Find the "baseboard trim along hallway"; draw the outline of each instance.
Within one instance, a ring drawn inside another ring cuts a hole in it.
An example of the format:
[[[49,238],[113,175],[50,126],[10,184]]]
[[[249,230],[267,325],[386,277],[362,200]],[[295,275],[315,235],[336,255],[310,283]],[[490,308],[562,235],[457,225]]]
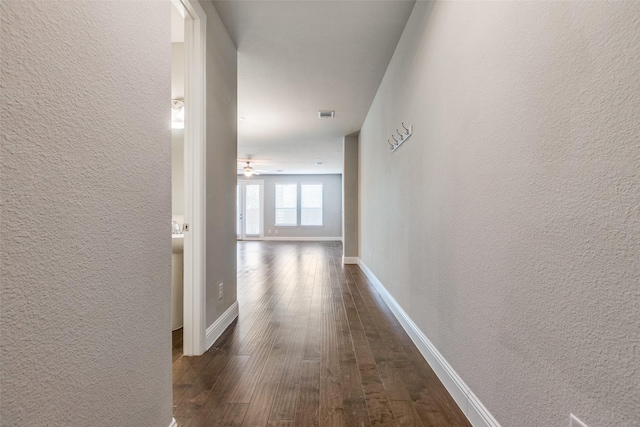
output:
[[[358,264],[359,262],[359,258],[357,257],[343,257],[343,264]]]
[[[371,282],[425,359],[429,364],[452,397],[474,427],[500,427],[500,425],[478,398],[465,383],[441,354],[387,290],[381,282],[362,260],[358,260],[358,265]]]
[[[214,323],[207,328],[206,332],[205,347],[205,351],[209,349],[213,344],[222,334],[233,321],[238,317],[239,311],[238,301],[235,301]]]
[[[172,418],[172,420],[169,426],[170,427],[178,427],[178,426],[177,422],[175,418]]]

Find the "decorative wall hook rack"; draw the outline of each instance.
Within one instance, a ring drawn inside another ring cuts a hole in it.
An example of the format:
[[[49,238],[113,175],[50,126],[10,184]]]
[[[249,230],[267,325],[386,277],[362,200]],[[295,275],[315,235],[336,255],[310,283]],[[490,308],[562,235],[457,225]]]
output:
[[[398,140],[393,134],[391,137],[394,141],[392,144],[388,139],[387,141],[390,146],[390,150],[393,152],[398,149],[398,147],[404,143],[412,134],[412,127],[411,125],[407,128],[402,122],[402,126],[405,131],[401,132],[396,128],[396,132],[399,136]]]

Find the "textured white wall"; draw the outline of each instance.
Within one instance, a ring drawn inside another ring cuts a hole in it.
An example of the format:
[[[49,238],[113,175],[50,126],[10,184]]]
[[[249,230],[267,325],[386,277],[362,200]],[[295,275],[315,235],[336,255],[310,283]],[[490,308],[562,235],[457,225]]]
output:
[[[174,99],[184,98],[185,78],[184,70],[185,62],[184,42],[171,42],[171,98]],[[172,17],[172,20],[177,18]]]
[[[171,133],[172,149],[172,215],[184,215],[184,133],[184,129],[172,129]],[[184,54],[184,43],[171,43],[171,99],[184,98],[184,63],[185,59]]]
[[[344,137],[343,144],[343,207],[343,256],[348,257],[356,257],[359,255],[358,242],[358,205],[359,207],[358,194],[359,189],[358,182],[358,167],[359,139],[358,135],[350,135]]]
[[[169,130],[170,64],[170,1],[85,2],[4,0],[0,4],[2,170],[0,235],[2,244],[1,271],[1,425],[6,426],[131,426],[166,427],[171,422],[170,253],[170,134]]]
[[[640,426],[640,76],[640,2],[472,2],[417,3],[360,134],[361,233],[360,256],[503,426],[566,426],[571,411],[591,426]],[[392,155],[385,142],[402,122],[414,125],[414,136]]]
[[[207,93],[206,106],[207,110],[206,183],[207,208],[206,273],[207,277],[206,298],[206,325],[210,326],[237,300],[236,241],[236,169],[237,147],[237,52],[213,4],[209,0],[199,1],[207,15]],[[224,300],[218,300],[218,283],[225,283]]]
[[[184,129],[171,129],[171,136],[172,176],[171,182],[172,186],[171,192],[172,198],[172,215],[184,216],[185,179],[184,172]]]

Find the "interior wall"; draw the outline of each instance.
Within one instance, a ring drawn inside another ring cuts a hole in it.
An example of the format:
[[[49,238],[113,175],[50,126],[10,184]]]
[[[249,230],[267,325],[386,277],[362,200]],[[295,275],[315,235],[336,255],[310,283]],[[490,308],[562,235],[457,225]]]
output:
[[[172,177],[171,181],[172,193],[172,214],[175,220],[184,216],[185,179],[184,174],[184,129],[171,129],[171,144],[172,166]]]
[[[185,79],[184,69],[185,61],[184,42],[171,42],[171,99],[184,99]]]
[[[206,0],[199,1],[207,16],[207,75],[206,79],[207,91],[206,107],[207,111],[206,140],[206,213],[207,217],[206,230],[206,323],[207,327],[214,323],[237,299],[236,243],[236,169],[237,147],[237,51],[212,3]],[[224,299],[218,300],[218,283],[224,283]]]
[[[344,137],[343,144],[343,257],[358,257],[358,208],[359,204],[358,195],[359,190],[358,183],[358,175],[359,171],[358,160],[358,135],[350,135]]]
[[[172,215],[184,216],[184,129],[171,129],[171,136],[172,160]],[[183,42],[175,42],[171,44],[172,59],[171,62],[171,99],[184,99],[184,67],[185,59]]]
[[[567,426],[570,411],[591,426],[640,426],[640,374],[638,352],[640,345],[640,245],[640,78],[640,2],[424,2],[417,2],[360,133],[360,257],[503,426]],[[403,122],[414,126],[412,137],[393,154],[385,142]]]
[[[172,419],[170,286],[171,246],[169,227],[171,214],[170,85],[170,2],[38,1],[0,1],[0,84],[3,101],[0,105],[0,127],[2,131],[0,240],[1,244],[0,379],[2,426],[168,426]]]
[[[342,231],[342,176],[338,174],[320,174],[318,175],[262,175],[249,177],[238,176],[238,180],[256,180],[264,182],[264,239],[303,238],[333,238],[341,241]],[[323,226],[300,226],[300,185],[298,185],[298,226],[275,226],[275,187],[276,183],[323,183]]]

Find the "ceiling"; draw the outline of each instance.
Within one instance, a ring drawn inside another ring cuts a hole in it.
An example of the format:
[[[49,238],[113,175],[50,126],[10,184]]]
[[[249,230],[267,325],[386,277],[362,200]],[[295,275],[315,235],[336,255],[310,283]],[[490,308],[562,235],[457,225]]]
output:
[[[331,1],[322,0],[252,1],[213,1],[238,51],[238,158],[255,158],[255,167],[272,173],[342,173],[342,137],[358,131],[362,124],[413,7],[415,0]],[[318,110],[335,110],[335,119],[318,119]]]

